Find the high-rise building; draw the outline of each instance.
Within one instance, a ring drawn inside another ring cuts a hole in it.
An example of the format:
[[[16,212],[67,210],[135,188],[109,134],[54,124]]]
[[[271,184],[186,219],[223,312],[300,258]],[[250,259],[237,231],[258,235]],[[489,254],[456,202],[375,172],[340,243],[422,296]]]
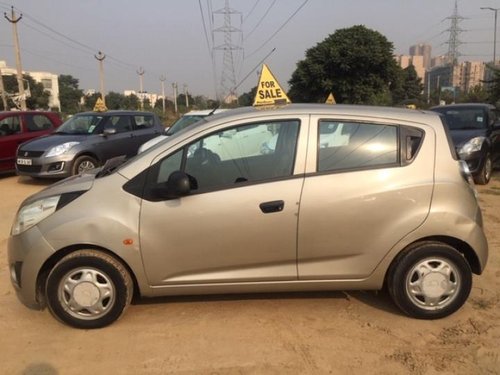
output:
[[[431,66],[431,57],[432,49],[431,45],[425,44],[418,44],[410,47],[409,52],[410,56],[423,56],[423,60],[424,68],[428,70]]]
[[[395,56],[395,58],[401,68],[406,69],[409,65],[413,65],[417,74],[417,75],[421,79],[423,83],[425,76],[425,68],[423,60],[423,56],[417,55],[412,56],[406,55],[397,55],[399,56]]]

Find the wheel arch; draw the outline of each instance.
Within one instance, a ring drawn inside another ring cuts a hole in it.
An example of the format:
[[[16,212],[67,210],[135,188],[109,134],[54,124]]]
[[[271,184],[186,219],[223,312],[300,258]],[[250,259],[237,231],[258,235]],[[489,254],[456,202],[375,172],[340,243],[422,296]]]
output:
[[[46,306],[45,285],[49,274],[56,264],[63,258],[71,253],[80,250],[96,250],[106,254],[118,260],[128,271],[133,282],[133,298],[140,297],[140,292],[136,276],[127,262],[117,254],[103,247],[89,244],[76,244],[74,245],[68,246],[57,251],[44,262],[37,276],[36,285],[36,291],[37,301],[44,307]]]
[[[396,254],[390,263],[390,265],[387,269],[385,276],[384,283],[386,285],[393,266],[397,261],[400,255],[406,251],[414,247],[417,247],[425,243],[434,242],[446,244],[456,249],[465,259],[471,268],[473,273],[479,275],[482,273],[480,262],[478,256],[470,245],[463,241],[454,237],[448,236],[429,236],[417,240],[407,245]]]

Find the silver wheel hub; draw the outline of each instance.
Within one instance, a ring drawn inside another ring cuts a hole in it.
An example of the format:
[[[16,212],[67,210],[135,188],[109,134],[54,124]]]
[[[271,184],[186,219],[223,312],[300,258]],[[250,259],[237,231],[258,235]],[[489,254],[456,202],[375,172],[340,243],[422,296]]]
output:
[[[407,275],[406,280],[406,291],[411,302],[421,308],[428,310],[436,310],[441,309],[451,304],[457,295],[461,287],[461,282],[459,273],[457,267],[449,260],[442,258],[429,258],[422,260],[413,267]]]
[[[90,161],[86,160],[87,161],[83,161],[78,167],[78,171],[79,173],[87,171],[95,168],[95,164]]]
[[[76,285],[73,291],[73,298],[77,304],[83,307],[89,307],[95,305],[99,299],[100,295],[99,287],[98,289],[94,284],[87,282],[83,282],[77,285]]]
[[[58,297],[61,304],[67,313],[79,319],[92,320],[100,318],[108,313],[114,305],[116,298],[116,292],[115,287],[110,277],[105,273],[100,270],[86,267],[82,267],[69,272],[61,279],[58,290]]]

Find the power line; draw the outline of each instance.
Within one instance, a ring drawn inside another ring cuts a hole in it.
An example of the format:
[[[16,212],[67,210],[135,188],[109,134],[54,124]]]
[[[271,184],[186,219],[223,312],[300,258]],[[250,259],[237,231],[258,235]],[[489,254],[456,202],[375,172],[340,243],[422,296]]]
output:
[[[205,18],[201,2],[201,0],[198,0],[200,12],[202,19],[203,28],[205,37],[205,39],[208,50],[210,57],[212,54],[212,52],[208,36],[206,25]]]
[[[245,42],[251,34],[257,29],[268,14],[276,2],[276,0],[273,0],[271,4],[269,6],[264,14],[254,27],[246,36],[244,39]]]
[[[293,17],[306,5],[309,0],[305,0],[297,9],[273,34],[263,43],[255,50],[247,56],[245,57],[248,58],[252,56],[263,48],[269,41],[273,39],[275,35],[276,35],[285,27],[288,22],[290,22]]]
[[[250,16],[257,6],[259,4],[260,0],[256,0],[256,1],[251,9],[248,14],[244,17],[243,22]]]

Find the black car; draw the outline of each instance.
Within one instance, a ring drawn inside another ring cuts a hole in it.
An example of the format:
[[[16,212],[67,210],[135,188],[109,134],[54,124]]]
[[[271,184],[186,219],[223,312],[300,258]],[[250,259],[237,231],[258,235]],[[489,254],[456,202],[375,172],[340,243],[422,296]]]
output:
[[[458,154],[460,158],[466,161],[477,185],[478,184],[487,184],[491,177],[493,166],[500,160],[500,124],[497,120],[496,110],[494,106],[487,104],[472,103],[468,104],[458,104],[439,106],[430,109],[443,114],[445,118]]]
[[[80,113],[72,117],[63,124],[54,132],[49,135],[24,143],[18,148],[16,160],[16,171],[20,175],[49,178],[62,178],[77,174],[103,165],[107,160],[120,156],[128,158],[136,155],[140,145],[161,133],[164,128],[159,119],[155,114],[148,112],[124,111],[109,111],[107,112],[90,112]]]

